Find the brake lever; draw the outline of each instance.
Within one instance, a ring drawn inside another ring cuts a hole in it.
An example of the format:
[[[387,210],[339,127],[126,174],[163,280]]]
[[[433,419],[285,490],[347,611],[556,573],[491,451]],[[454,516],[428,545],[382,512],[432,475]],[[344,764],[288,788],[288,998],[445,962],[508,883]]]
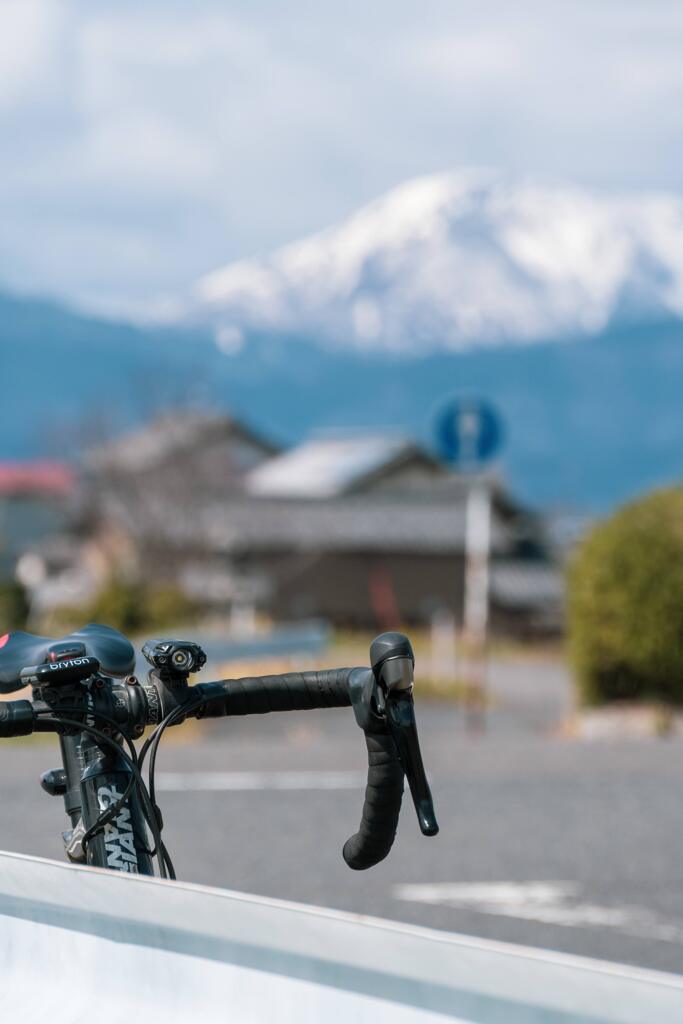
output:
[[[394,696],[389,694],[386,700],[386,718],[388,727],[397,748],[399,757],[409,785],[421,832],[426,836],[435,836],[440,828],[436,820],[432,797],[422,759],[417,732],[412,694]]]
[[[426,836],[434,836],[440,831],[435,814],[432,797],[421,754],[417,730],[412,692],[414,675],[414,656],[409,639],[401,633],[391,632],[377,637],[371,645],[370,654],[374,680],[384,699],[384,709],[387,726],[395,743],[401,763],[409,785],[421,832]]]

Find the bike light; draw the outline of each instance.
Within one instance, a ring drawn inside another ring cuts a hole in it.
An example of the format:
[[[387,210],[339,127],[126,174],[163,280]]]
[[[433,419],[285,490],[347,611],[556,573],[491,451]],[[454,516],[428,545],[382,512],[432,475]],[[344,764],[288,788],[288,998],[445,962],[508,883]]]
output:
[[[150,640],[142,647],[142,652],[147,661],[163,675],[176,676],[186,676],[200,670],[206,662],[206,655],[198,644],[187,641],[169,639]]]
[[[185,649],[174,651],[171,658],[173,666],[180,671],[184,672],[188,672],[191,670],[194,660],[192,652]]]

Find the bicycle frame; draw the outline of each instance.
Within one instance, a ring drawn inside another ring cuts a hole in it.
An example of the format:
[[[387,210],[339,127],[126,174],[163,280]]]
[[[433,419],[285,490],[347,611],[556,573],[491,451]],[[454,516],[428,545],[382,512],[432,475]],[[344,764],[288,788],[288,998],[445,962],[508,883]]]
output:
[[[99,816],[122,796],[129,784],[132,772],[123,757],[112,749],[104,749],[86,733],[60,736],[60,746],[66,779],[65,808],[71,820],[72,830],[64,834],[66,852],[70,860],[117,871],[147,875],[154,875],[147,834],[136,788],[132,789],[130,795],[112,822],[104,826],[103,831],[91,837],[84,852],[80,841],[84,833],[97,822]]]

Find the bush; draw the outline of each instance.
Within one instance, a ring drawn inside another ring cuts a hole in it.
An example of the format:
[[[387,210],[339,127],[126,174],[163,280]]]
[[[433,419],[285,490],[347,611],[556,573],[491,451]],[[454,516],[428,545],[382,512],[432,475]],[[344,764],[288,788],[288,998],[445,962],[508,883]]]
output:
[[[147,588],[143,594],[144,605],[143,628],[148,629],[162,629],[190,623],[197,618],[197,605],[177,587],[172,585],[161,585]]]
[[[571,650],[583,704],[594,705],[615,701],[660,701],[683,705],[683,488],[657,492],[628,505],[592,530],[581,544],[570,565],[568,577],[568,605]]]
[[[99,593],[90,607],[84,610],[85,620],[103,623],[121,631],[127,635],[135,633],[144,626],[144,599],[141,587],[120,579],[111,579]]]
[[[58,627],[70,630],[90,621],[104,623],[130,636],[181,626],[192,622],[197,617],[197,606],[178,588],[171,585],[156,585],[146,586],[113,577],[101,590],[94,601],[83,607],[62,609]]]
[[[25,629],[29,609],[24,589],[17,582],[6,581],[0,583],[0,634],[20,629]]]

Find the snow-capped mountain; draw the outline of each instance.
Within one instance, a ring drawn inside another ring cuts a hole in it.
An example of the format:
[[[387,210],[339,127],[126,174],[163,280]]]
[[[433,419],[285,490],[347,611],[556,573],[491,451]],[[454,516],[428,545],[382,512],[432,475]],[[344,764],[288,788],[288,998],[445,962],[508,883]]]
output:
[[[535,340],[598,332],[619,317],[683,316],[683,197],[668,194],[638,193],[603,194],[583,188],[511,180],[493,172],[465,171],[413,180],[364,207],[341,224],[284,247],[265,258],[237,261],[204,277],[194,289],[191,315],[214,325],[219,343],[227,350],[239,347],[241,336],[251,330],[296,333],[360,347],[416,350],[469,348],[477,344]]]

